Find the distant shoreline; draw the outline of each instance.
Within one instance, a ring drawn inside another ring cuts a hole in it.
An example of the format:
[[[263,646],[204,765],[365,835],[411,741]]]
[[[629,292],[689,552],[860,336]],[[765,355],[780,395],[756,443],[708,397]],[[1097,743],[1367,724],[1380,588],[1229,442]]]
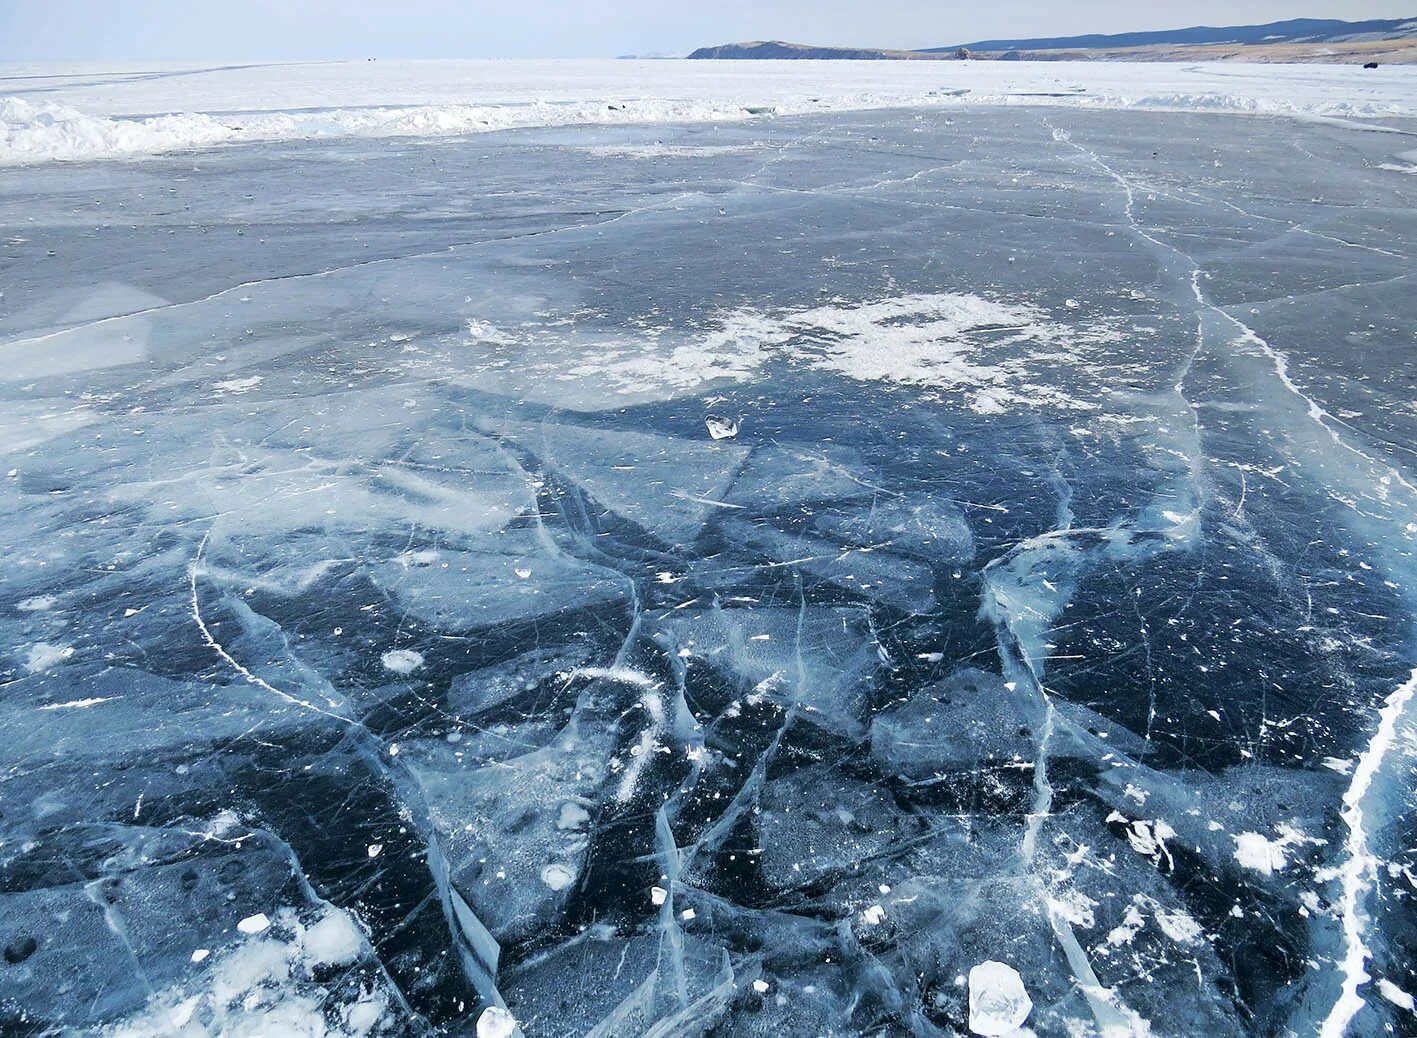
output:
[[[1229,62],[1321,64],[1417,64],[1417,38],[1393,40],[1259,44],[1150,45],[1129,47],[988,51],[967,51],[967,59],[983,61],[1118,61],[1141,62]],[[962,61],[958,52],[884,50],[819,47],[784,44],[791,52],[768,52],[759,44],[736,44],[698,50],[683,60],[805,60]],[[751,48],[752,53],[727,53],[741,48]]]
[[[943,60],[1120,61],[1241,61],[1262,63],[1417,64],[1417,17],[1352,22],[1332,19],[1298,19],[1255,25],[1220,27],[1197,26],[1172,30],[1007,40],[987,40],[944,47],[901,49],[808,45],[777,40],[742,42],[699,48],[687,56],[691,59],[765,59],[938,61]]]

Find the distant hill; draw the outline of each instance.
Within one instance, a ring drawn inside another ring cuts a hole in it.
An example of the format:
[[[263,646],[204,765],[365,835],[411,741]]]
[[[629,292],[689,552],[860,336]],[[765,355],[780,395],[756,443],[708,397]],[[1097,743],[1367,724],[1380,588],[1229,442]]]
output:
[[[961,46],[973,52],[1061,50],[1126,48],[1165,45],[1173,46],[1209,44],[1260,45],[1402,39],[1417,38],[1417,16],[1410,18],[1353,22],[1330,19],[1295,19],[1258,25],[1223,27],[1200,26],[1181,29],[1117,34],[1097,34],[1052,38],[987,40],[945,47],[926,49],[926,53],[956,52]]]
[[[700,48],[687,55],[691,59],[779,59],[846,60],[938,60],[955,56],[940,50],[920,51],[810,46],[780,41],[753,41]]]
[[[1417,47],[1417,16],[1405,19],[1379,19],[1353,22],[1333,19],[1295,19],[1258,25],[1222,27],[1201,26],[1171,30],[1048,38],[983,40],[960,45],[914,50],[814,46],[780,41],[754,41],[699,48],[687,56],[692,59],[937,60],[955,58],[964,53],[981,59],[1007,57],[1088,59],[1171,60],[1237,59],[1271,61],[1298,61],[1413,60],[1413,47],[1386,48],[1381,41],[1411,41]]]

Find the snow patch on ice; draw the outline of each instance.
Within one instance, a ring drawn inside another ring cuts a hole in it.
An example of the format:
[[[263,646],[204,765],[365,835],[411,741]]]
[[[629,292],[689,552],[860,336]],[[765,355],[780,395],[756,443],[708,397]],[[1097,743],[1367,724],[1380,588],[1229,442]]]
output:
[[[1410,993],[1404,990],[1386,978],[1380,978],[1377,982],[1378,991],[1387,1001],[1410,1012],[1417,1011],[1417,999]]]
[[[249,1035],[289,1035],[304,1038],[365,1038],[375,1032],[389,1007],[389,994],[379,988],[357,987],[344,995],[344,1001],[316,977],[323,970],[347,967],[369,954],[367,941],[350,915],[329,905],[321,916],[306,924],[293,909],[281,908],[272,919],[261,913],[242,921],[244,940],[221,954],[200,948],[190,955],[191,964],[202,968],[194,977],[153,995],[143,1010],[100,1031],[104,1038],[145,1038],[157,1034],[178,1034],[185,1038],[232,1038]]]
[[[32,673],[38,673],[49,669],[71,657],[75,651],[72,646],[62,645],[45,642],[38,642],[30,647],[25,658],[25,668]]]
[[[951,394],[976,413],[988,416],[1038,408],[1091,411],[1107,389],[1095,363],[1097,350],[1124,339],[1121,317],[1054,318],[1046,308],[1033,302],[1001,300],[971,293],[915,293],[867,301],[838,300],[805,309],[769,312],[746,308],[722,312],[706,330],[687,334],[669,327],[648,327],[637,337],[600,341],[580,333],[536,326],[521,328],[506,349],[517,348],[517,362],[530,376],[516,391],[565,403],[563,385],[580,394],[639,402],[699,391],[715,383],[744,383],[760,378],[772,362],[831,373],[856,381],[914,387],[930,394]],[[739,423],[713,415],[705,421],[713,439],[732,438]],[[524,348],[535,340],[535,354]]]
[[[1272,838],[1250,831],[1243,832],[1232,837],[1236,843],[1235,858],[1243,867],[1268,875],[1284,870],[1288,863],[1288,847],[1318,842],[1291,826],[1278,826],[1279,837]]]
[[[381,658],[383,666],[388,670],[400,675],[409,675],[424,665],[424,657],[417,651],[405,649],[394,649],[384,653]]]
[[[1183,911],[1169,911],[1158,909],[1155,914],[1156,923],[1164,933],[1175,942],[1188,945],[1198,943],[1202,935],[1202,929],[1195,919]]]

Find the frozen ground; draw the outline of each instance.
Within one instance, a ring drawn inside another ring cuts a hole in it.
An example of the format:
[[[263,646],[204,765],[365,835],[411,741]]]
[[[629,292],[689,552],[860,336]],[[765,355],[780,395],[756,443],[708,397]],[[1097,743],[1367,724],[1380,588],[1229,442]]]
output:
[[[1191,63],[716,61],[371,61],[219,66],[71,66],[0,64],[0,164],[145,154],[224,143],[339,136],[372,137],[451,135],[517,127],[761,119],[768,115],[867,110],[905,106],[954,107],[974,104],[1237,111],[1362,120],[1417,116],[1417,69]]]
[[[1417,350],[1415,122],[1387,117],[1380,133],[1353,125],[1207,112],[1104,110],[1017,101],[713,122],[545,127],[471,136],[264,142],[116,162],[44,163],[0,171],[0,719],[0,1030],[9,1035],[804,1036],[1411,1035],[1417,954],[1417,641]],[[47,96],[99,112],[92,85]],[[929,66],[939,83],[974,66]]]

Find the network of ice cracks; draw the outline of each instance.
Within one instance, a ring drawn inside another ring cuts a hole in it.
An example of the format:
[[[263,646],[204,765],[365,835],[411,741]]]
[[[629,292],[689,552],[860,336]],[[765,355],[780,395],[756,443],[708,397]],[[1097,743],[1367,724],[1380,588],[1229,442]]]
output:
[[[1411,830],[1411,585],[1417,495],[1403,465],[1323,403],[1248,308],[1220,301],[1167,203],[1225,205],[1174,197],[1057,120],[1040,119],[1037,142],[1089,198],[1109,262],[1143,269],[1091,294],[928,283],[708,308],[689,324],[652,314],[626,324],[533,291],[527,274],[460,296],[465,273],[445,255],[256,284],[188,303],[153,301],[22,339],[7,357],[5,645],[0,1021],[17,1033],[123,1036],[464,1034],[511,1036],[1378,1034],[1410,1028]],[[1412,261],[1399,240],[1374,259],[1398,291]],[[465,304],[434,332],[400,317],[457,298]],[[1341,266],[1352,243],[1284,224]]]

